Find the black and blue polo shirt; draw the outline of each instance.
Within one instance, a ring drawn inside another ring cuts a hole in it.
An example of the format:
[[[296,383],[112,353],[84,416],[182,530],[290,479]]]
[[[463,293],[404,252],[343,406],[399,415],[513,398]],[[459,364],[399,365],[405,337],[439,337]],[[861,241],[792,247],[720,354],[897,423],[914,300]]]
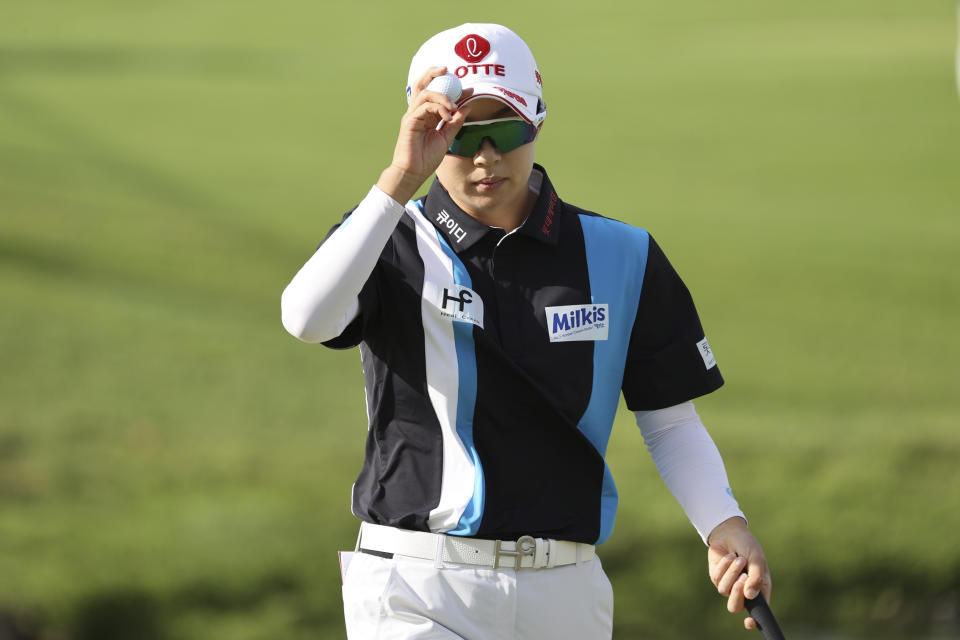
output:
[[[365,378],[369,426],[364,463],[353,489],[352,510],[362,520],[377,524],[492,539],[514,539],[526,535],[599,544],[611,535],[619,497],[604,456],[621,391],[630,410],[652,410],[675,405],[715,390],[723,384],[689,292],[657,244],[646,231],[562,202],[541,165],[534,166],[543,177],[534,209],[522,226],[510,233],[480,223],[460,209],[436,180],[424,198],[409,203],[359,296],[359,314],[340,335],[324,344],[334,348],[360,347]]]

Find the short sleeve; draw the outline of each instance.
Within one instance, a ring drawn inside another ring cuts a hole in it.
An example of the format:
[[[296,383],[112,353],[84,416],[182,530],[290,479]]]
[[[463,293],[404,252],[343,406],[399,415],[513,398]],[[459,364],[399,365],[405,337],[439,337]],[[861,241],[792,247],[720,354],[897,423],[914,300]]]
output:
[[[623,383],[623,393],[628,408],[632,411],[659,409],[676,405],[711,392],[722,386],[723,380],[706,338],[689,291],[656,242],[650,236],[647,262],[636,315],[627,354]]]
[[[321,343],[326,347],[339,350],[349,349],[357,346],[362,342],[364,335],[364,327],[369,326],[369,320],[377,310],[377,299],[374,279],[376,274],[376,270],[367,280],[358,295],[359,313],[345,328],[339,336]],[[318,247],[323,245],[342,225],[347,224],[350,216],[356,210],[356,206],[344,215],[341,221],[332,227]]]

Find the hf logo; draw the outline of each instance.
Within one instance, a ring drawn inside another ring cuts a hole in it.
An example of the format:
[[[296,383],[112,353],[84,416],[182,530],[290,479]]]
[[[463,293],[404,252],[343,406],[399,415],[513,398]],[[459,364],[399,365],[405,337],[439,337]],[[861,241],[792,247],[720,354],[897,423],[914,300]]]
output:
[[[461,289],[457,297],[451,296],[449,289],[445,288],[443,291],[443,298],[441,308],[446,310],[448,303],[450,303],[458,305],[458,312],[463,314],[465,305],[472,303],[474,294],[468,289]]]
[[[454,284],[438,288],[437,302],[439,307],[441,317],[454,321],[467,322],[483,328],[483,301],[477,293],[469,288]]]

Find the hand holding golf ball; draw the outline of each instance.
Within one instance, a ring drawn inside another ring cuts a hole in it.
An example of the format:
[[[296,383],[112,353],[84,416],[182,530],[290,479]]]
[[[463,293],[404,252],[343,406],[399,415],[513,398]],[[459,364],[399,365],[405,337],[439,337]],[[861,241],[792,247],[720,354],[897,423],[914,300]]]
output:
[[[448,148],[470,111],[470,105],[461,109],[456,105],[457,100],[470,97],[472,89],[463,89],[459,79],[442,67],[431,67],[408,88],[408,108],[402,119],[391,165],[383,173],[377,184],[379,188],[398,202],[406,202],[435,171],[445,156]]]
[[[432,79],[425,89],[428,91],[433,91],[443,94],[452,102],[456,103],[462,95],[462,83],[456,75],[450,73],[446,73]]]

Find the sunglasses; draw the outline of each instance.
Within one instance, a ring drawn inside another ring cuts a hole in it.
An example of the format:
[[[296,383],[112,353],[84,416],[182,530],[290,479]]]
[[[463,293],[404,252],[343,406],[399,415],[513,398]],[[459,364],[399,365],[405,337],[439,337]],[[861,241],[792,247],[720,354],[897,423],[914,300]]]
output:
[[[448,152],[457,156],[474,157],[482,145],[484,139],[489,138],[500,153],[506,153],[530,142],[536,138],[538,127],[518,118],[501,119],[480,121],[466,123],[460,130],[449,147]]]

